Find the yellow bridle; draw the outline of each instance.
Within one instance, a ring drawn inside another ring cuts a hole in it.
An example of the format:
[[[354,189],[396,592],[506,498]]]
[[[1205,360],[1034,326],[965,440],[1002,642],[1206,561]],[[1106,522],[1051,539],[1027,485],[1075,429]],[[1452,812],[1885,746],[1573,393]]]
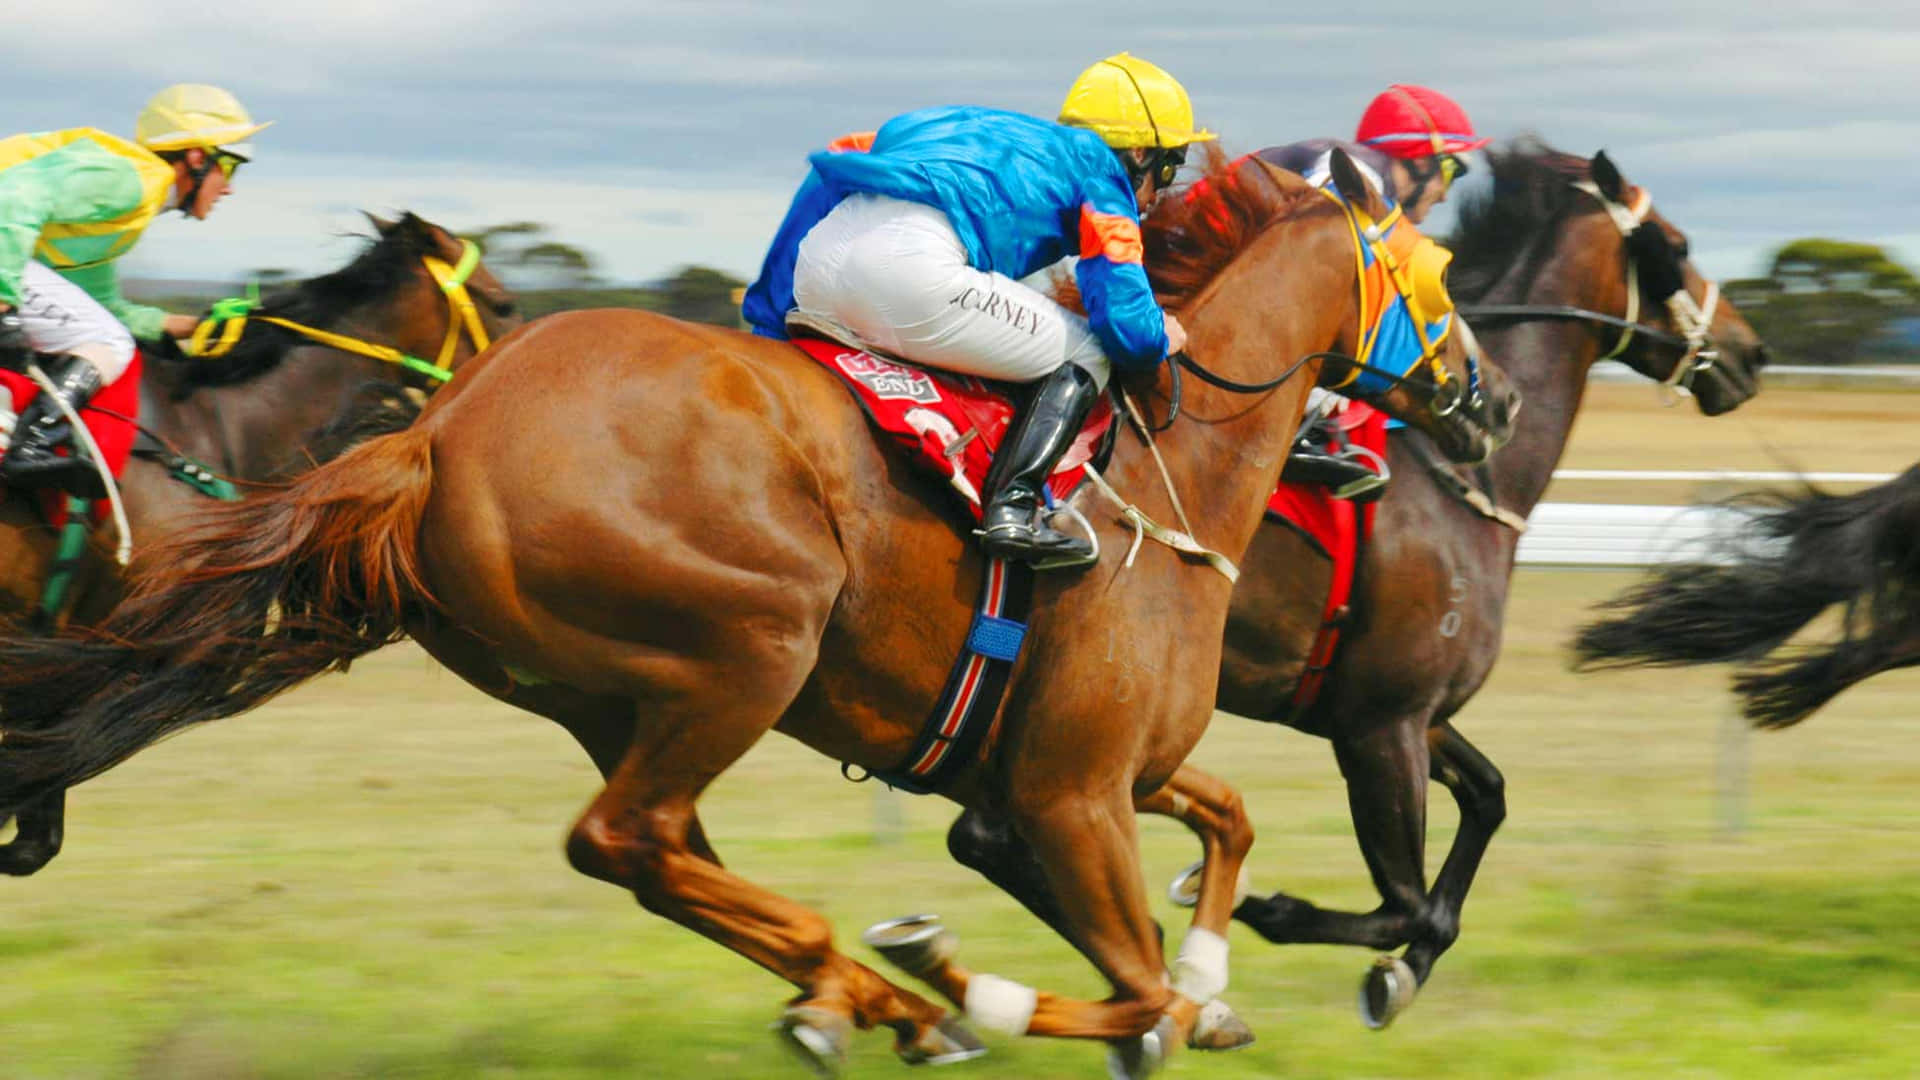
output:
[[[319,344],[399,366],[442,383],[453,377],[450,365],[457,349],[463,327],[476,352],[484,351],[491,342],[466,283],[480,260],[480,250],[474,242],[462,239],[462,256],[455,266],[435,256],[422,256],[422,262],[448,300],[450,315],[445,338],[436,361],[430,362],[393,348],[274,316],[241,313],[224,318],[218,312],[201,322],[182,346],[183,352],[192,357],[219,357],[228,354],[240,341],[250,318],[291,330]]]

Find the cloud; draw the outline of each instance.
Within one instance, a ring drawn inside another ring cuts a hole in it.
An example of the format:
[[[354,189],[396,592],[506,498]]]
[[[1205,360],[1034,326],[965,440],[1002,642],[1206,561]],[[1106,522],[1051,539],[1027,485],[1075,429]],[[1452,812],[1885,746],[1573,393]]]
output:
[[[1920,5],[1709,0],[1515,8],[1504,0],[1387,0],[1299,17],[1266,1],[1221,0],[1205,5],[980,0],[961,8],[844,0],[785,5],[735,0],[462,0],[340,0],[324,5],[262,5],[220,20],[181,0],[65,0],[10,10],[0,45],[0,129],[11,131],[89,124],[126,132],[141,100],[166,81],[225,83],[278,125],[259,140],[260,158],[213,221],[162,226],[138,252],[144,267],[199,273],[259,264],[321,269],[343,257],[326,233],[353,224],[341,205],[413,206],[472,225],[526,217],[554,224],[557,238],[592,249],[616,276],[645,276],[691,260],[751,272],[812,147],[915,106],[969,101],[1049,115],[1079,67],[1124,47],[1156,60],[1187,82],[1202,120],[1240,149],[1350,131],[1367,99],[1391,81],[1420,82],[1448,89],[1489,133],[1535,132],[1582,154],[1604,145],[1690,234],[1702,260],[1732,266],[1793,237],[1817,233],[1911,244],[1893,209],[1920,201],[1909,103],[1920,97]]]

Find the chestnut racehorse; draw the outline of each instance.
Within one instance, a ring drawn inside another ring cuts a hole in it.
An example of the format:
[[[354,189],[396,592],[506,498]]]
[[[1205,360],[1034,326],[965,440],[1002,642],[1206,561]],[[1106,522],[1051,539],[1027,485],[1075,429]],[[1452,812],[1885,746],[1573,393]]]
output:
[[[1479,484],[1494,507],[1523,519],[1541,499],[1566,445],[1594,362],[1609,352],[1648,378],[1673,387],[1687,384],[1704,415],[1727,413],[1755,394],[1765,349],[1730,303],[1711,304],[1704,337],[1666,302],[1676,289],[1704,301],[1709,285],[1686,259],[1686,240],[1601,153],[1590,162],[1528,142],[1492,156],[1494,196],[1464,212],[1454,243],[1453,291],[1485,344],[1513,378],[1526,403],[1509,444],[1474,481],[1440,469],[1415,435],[1399,432],[1389,442],[1392,483],[1378,507],[1373,538],[1364,551],[1341,644],[1319,699],[1304,710],[1292,704],[1322,620],[1333,569],[1328,558],[1290,526],[1270,519],[1253,539],[1227,622],[1218,706],[1243,716],[1288,725],[1330,740],[1348,790],[1355,832],[1383,904],[1365,914],[1326,910],[1285,893],[1245,898],[1232,915],[1272,941],[1348,944],[1386,950],[1407,946],[1404,959],[1384,958],[1366,974],[1360,1008],[1370,1027],[1390,1023],[1458,935],[1460,910],[1488,842],[1505,815],[1503,781],[1496,767],[1450,723],[1484,683],[1497,657],[1519,533],[1470,505],[1463,491]],[[1165,788],[1141,799],[1139,810],[1179,817],[1201,835],[1207,862],[1243,856],[1254,835],[1237,791],[1193,766],[1183,766]],[[970,810],[952,827],[949,849],[1052,923],[1059,918],[1032,859],[1006,825]],[[1460,827],[1437,880],[1429,889],[1424,863],[1428,774],[1450,789],[1460,809]]]
[[[481,263],[471,267],[462,282],[483,330],[477,342],[454,297],[432,276],[426,259],[457,268],[467,253],[460,239],[409,212],[394,222],[372,219],[378,235],[348,266],[273,295],[248,321],[240,338],[219,357],[163,358],[151,353],[142,373],[140,422],[159,446],[151,452],[136,451],[120,481],[131,533],[142,546],[162,537],[210,496],[183,476],[189,458],[240,484],[274,482],[339,452],[340,422],[381,400],[411,412],[403,389],[430,390],[439,380],[429,372],[339,348],[265,319],[277,318],[417,357],[457,367],[477,353],[479,343],[517,324],[509,294]],[[96,622],[121,596],[121,571],[111,555],[118,539],[110,523],[101,524],[62,598],[43,608],[43,594],[60,536],[46,524],[35,498],[12,493],[0,505],[0,620]],[[0,846],[0,874],[21,876],[35,873],[57,854],[63,841],[64,793],[55,792],[17,811],[17,835]]]
[[[899,763],[968,630],[982,563],[942,490],[878,443],[844,386],[787,344],[632,310],[556,315],[520,329],[469,366],[408,429],[365,442],[274,494],[215,508],[144,563],[130,598],[93,634],[0,641],[0,808],[79,782],[182,726],[233,714],[406,634],[487,693],[558,721],[580,741],[607,779],[567,841],[578,870],[631,890],[645,908],[712,938],[796,985],[782,1030],[823,1066],[837,1060],[854,1028],[891,1027],[908,1059],[948,1058],[978,1047],[946,1012],[838,951],[823,917],[723,869],[694,808],[709,783],[774,728],[851,767],[881,771]],[[1200,1004],[1170,988],[1138,865],[1132,799],[1169,778],[1208,723],[1231,582],[1211,566],[1150,543],[1129,563],[1130,525],[1084,490],[1072,500],[1095,525],[1105,555],[1087,573],[1045,576],[1037,587],[1024,657],[987,748],[942,794],[1005,816],[1031,838],[1074,943],[1113,985],[1106,1001],[1073,1000],[963,969],[947,954],[919,973],[979,1023],[1012,1033],[1114,1040],[1125,1075],[1144,1075],[1192,1024]],[[1345,205],[1287,175],[1259,183],[1212,185],[1204,198],[1164,200],[1144,229],[1150,260],[1190,332],[1190,354],[1225,382],[1254,383],[1306,359],[1298,376],[1250,396],[1189,379],[1181,417],[1158,437],[1158,453],[1123,437],[1104,474],[1140,514],[1176,522],[1171,487],[1199,539],[1233,560],[1247,549],[1285,457],[1323,349],[1351,353],[1360,333],[1355,226]],[[1463,461],[1483,457],[1495,440],[1474,423],[1424,407],[1425,365],[1388,401]],[[1350,203],[1384,213],[1344,159],[1336,181]],[[1464,347],[1448,335],[1445,362],[1463,380]],[[1170,397],[1172,377],[1162,369],[1151,385]]]

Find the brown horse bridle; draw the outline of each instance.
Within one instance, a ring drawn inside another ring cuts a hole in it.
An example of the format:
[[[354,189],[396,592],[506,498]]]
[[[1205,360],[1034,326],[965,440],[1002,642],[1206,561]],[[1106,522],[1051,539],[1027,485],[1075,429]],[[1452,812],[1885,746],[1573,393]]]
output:
[[[1631,206],[1614,201],[1591,180],[1580,180],[1571,185],[1598,201],[1623,237],[1627,264],[1627,308],[1624,318],[1570,305],[1493,305],[1461,307],[1460,314],[1469,319],[1567,319],[1620,328],[1622,332],[1612,349],[1597,359],[1616,359],[1623,355],[1636,337],[1679,349],[1683,353],[1660,388],[1670,404],[1679,397],[1691,395],[1693,381],[1700,372],[1712,370],[1721,357],[1711,335],[1711,325],[1721,295],[1717,282],[1708,278],[1704,302],[1695,301],[1678,270],[1680,258],[1662,233],[1657,241],[1672,260],[1679,285],[1662,300],[1680,334],[1671,333],[1641,323],[1640,256],[1635,254],[1635,238],[1651,227],[1646,220],[1653,206],[1649,190],[1637,187]]]

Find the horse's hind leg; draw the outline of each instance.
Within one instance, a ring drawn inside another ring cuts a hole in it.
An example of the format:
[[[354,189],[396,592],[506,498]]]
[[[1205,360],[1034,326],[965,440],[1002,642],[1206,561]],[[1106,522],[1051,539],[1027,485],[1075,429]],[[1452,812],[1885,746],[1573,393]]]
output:
[[[979,1046],[938,1007],[898,987],[833,949],[831,927],[820,915],[726,871],[706,838],[694,805],[708,784],[773,726],[774,716],[740,718],[737,708],[731,716],[718,709],[650,708],[641,712],[629,747],[604,788],[575,826],[568,842],[568,857],[580,872],[630,889],[645,908],[723,944],[794,984],[802,992],[788,1010],[782,1031],[819,1069],[831,1069],[844,1053],[852,1029],[884,1025],[897,1032],[897,1050],[910,1059],[968,1056]],[[740,682],[717,678],[714,687],[737,687]]]
[[[11,876],[28,876],[43,868],[60,852],[63,841],[65,794],[63,790],[45,796],[17,810],[15,816],[16,833],[12,840],[0,846],[0,874]]]

